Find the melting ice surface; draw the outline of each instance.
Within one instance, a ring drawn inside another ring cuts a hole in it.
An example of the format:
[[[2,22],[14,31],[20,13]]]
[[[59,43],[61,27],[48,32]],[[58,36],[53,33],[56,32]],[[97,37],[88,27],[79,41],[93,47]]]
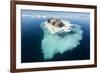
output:
[[[69,22],[69,25],[73,25],[69,27],[71,27],[71,31],[69,32],[63,32],[53,33],[55,34],[50,33],[50,32],[47,28],[43,27],[46,25],[45,22],[42,22],[40,25],[44,33],[44,36],[42,40],[42,50],[43,56],[45,60],[50,59],[52,59],[53,58],[55,54],[59,53],[62,54],[66,51],[72,50],[80,44],[80,40],[82,40],[82,36],[83,32],[80,26],[76,24],[72,24],[68,21],[66,22]],[[68,24],[68,23],[65,22],[65,24]]]

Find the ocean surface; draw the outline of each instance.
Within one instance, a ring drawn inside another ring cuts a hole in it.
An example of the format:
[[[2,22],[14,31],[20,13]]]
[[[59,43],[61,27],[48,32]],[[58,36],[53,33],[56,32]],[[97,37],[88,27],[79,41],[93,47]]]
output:
[[[28,10],[21,10],[21,61],[22,63],[35,62],[39,62],[56,61],[63,61],[80,60],[85,60],[90,59],[90,13],[78,12],[65,12],[57,11],[59,12],[53,11],[44,11]],[[43,58],[43,55],[41,47],[41,42],[43,38],[43,31],[40,27],[41,22],[47,21],[48,18],[50,18],[53,17],[66,20],[70,21],[70,23],[80,25],[83,31],[83,38],[80,42],[80,45],[73,49],[74,50],[64,52],[63,54],[59,54],[59,53],[55,55],[52,59],[46,60]]]

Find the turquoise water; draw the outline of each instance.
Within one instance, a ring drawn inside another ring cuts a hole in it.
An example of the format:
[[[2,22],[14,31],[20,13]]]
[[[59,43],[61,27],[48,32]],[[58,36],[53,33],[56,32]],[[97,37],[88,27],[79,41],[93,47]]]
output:
[[[44,35],[41,43],[42,45],[42,50],[44,57],[43,55],[44,59],[51,59],[55,56],[54,55],[58,53],[63,54],[65,52],[70,50],[71,51],[72,50],[79,45],[80,45],[80,40],[82,40],[83,35],[83,31],[82,31],[80,26],[75,24],[73,24],[72,29],[70,32],[59,32],[54,34],[50,33],[50,31],[46,28],[44,27],[45,23],[41,23],[40,25],[44,33]]]

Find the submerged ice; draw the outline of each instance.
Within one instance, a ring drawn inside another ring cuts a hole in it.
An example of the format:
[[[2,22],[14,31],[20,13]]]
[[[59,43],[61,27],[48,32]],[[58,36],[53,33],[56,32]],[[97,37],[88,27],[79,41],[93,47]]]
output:
[[[54,30],[50,28],[52,28],[51,24],[50,27],[47,21],[41,23],[40,25],[43,31],[44,35],[41,43],[42,47],[41,47],[44,59],[47,60],[47,59],[51,59],[55,56],[54,55],[58,53],[63,54],[65,51],[72,50],[80,44],[80,40],[82,40],[82,34],[83,32],[80,26],[76,24],[72,24],[68,21],[64,20],[61,21],[63,22],[66,27],[67,25],[67,28],[62,27],[64,28],[58,28],[54,27]]]

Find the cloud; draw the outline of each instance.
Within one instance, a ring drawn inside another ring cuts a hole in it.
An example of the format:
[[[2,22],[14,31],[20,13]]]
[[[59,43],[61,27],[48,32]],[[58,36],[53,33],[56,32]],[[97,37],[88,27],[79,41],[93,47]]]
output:
[[[30,17],[32,15],[27,15],[23,14],[20,16],[25,17]]]

